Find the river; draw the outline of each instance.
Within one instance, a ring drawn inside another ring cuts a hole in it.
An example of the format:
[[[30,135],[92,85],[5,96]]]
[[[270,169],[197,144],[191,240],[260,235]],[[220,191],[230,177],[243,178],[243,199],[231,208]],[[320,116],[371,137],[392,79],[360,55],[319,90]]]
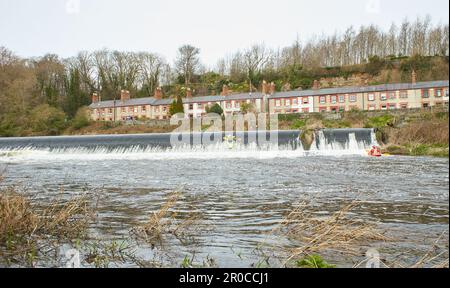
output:
[[[352,217],[376,223],[389,234],[395,236],[395,240],[385,243],[368,243],[364,249],[378,248],[383,259],[403,259],[406,265],[412,264],[429,250],[435,240],[445,233],[444,239],[448,244],[449,215],[449,159],[414,157],[391,157],[373,158],[365,156],[364,149],[371,145],[367,137],[347,131],[347,145],[327,132],[320,143],[315,143],[313,151],[307,153],[297,146],[289,145],[278,150],[264,149],[248,146],[225,147],[218,145],[205,149],[182,148],[175,149],[154,145],[145,146],[146,136],[125,136],[0,139],[0,170],[5,178],[1,185],[16,185],[36,199],[49,201],[62,194],[69,197],[95,190],[100,196],[97,219],[92,228],[94,234],[105,241],[116,239],[130,239],[130,229],[145,220],[165,202],[172,191],[181,191],[181,197],[174,209],[179,219],[194,212],[202,216],[197,224],[199,228],[192,243],[182,243],[176,239],[167,238],[168,254],[165,265],[178,267],[185,256],[195,254],[197,262],[210,257],[221,267],[254,267],[266,254],[256,247],[271,247],[271,265],[275,267],[283,263],[284,251],[297,246],[297,242],[273,231],[297,202],[308,201],[311,205],[309,209],[318,215],[329,215],[354,200],[360,200],[363,204],[352,211]],[[330,254],[327,260],[341,267],[353,267],[362,257],[351,258]],[[155,251],[143,244],[136,252],[144,258],[154,257]],[[448,259],[448,245],[440,258]],[[136,137],[144,141],[136,143]]]

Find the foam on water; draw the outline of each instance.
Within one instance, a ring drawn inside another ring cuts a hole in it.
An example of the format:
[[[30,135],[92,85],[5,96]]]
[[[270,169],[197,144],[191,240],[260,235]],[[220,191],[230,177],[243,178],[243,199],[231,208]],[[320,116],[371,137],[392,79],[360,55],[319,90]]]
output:
[[[207,159],[252,158],[260,159],[304,157],[311,156],[341,156],[356,155],[363,156],[367,155],[367,148],[376,143],[374,131],[370,130],[370,137],[361,137],[357,139],[356,133],[349,130],[344,131],[340,130],[317,131],[310,151],[305,151],[298,138],[291,139],[282,145],[247,143],[249,144],[236,143],[230,147],[229,143],[217,143],[204,146],[192,146],[164,147],[152,145],[131,145],[109,146],[101,144],[97,145],[94,137],[89,145],[69,146],[46,146],[41,143],[39,147],[34,147],[31,143],[24,147],[17,147],[4,145],[0,147],[0,162],[49,161],[84,160],[88,161],[97,160],[113,160],[117,159],[140,160]]]

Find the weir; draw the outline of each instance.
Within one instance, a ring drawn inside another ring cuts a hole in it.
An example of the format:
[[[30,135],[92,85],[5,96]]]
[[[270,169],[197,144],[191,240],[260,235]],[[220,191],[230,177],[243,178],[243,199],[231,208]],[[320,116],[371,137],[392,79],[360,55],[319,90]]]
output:
[[[114,153],[119,154],[175,152],[180,153],[185,152],[189,153],[206,151],[211,152],[230,152],[237,151],[242,152],[261,151],[295,151],[299,155],[338,155],[365,154],[365,150],[376,144],[375,135],[373,129],[327,129],[314,131],[314,140],[309,150],[305,151],[299,138],[302,131],[227,132],[215,133],[211,132],[183,134],[174,138],[172,134],[109,135],[87,136],[32,137],[18,138],[0,138],[0,158],[13,157],[25,151],[29,155],[34,153],[63,154],[109,154]]]

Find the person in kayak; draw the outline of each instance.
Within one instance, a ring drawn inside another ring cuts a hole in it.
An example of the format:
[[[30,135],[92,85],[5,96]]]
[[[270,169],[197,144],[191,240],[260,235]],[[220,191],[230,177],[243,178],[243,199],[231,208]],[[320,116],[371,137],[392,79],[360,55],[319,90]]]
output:
[[[381,149],[381,148],[376,146],[372,146],[372,148],[369,152],[369,156],[377,157],[381,157],[382,156]]]

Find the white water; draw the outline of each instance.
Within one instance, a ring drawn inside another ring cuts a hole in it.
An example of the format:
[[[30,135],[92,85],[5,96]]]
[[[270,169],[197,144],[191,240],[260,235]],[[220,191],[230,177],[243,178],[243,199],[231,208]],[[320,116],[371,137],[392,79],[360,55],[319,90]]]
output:
[[[328,142],[323,132],[321,131],[317,133],[316,139],[312,145],[310,151],[305,151],[299,140],[296,148],[290,145],[282,147],[275,145],[271,145],[260,147],[255,144],[245,145],[237,143],[232,148],[226,143],[218,143],[204,147],[186,147],[167,148],[132,146],[112,148],[101,146],[93,148],[84,147],[64,148],[36,148],[28,147],[24,148],[0,149],[0,162],[46,161],[89,160],[117,160],[115,159],[140,160],[201,159],[230,159],[235,158],[240,159],[247,158],[260,159],[283,158],[291,158],[311,156],[336,156],[334,157],[353,155],[366,156],[368,147],[363,141],[357,141],[355,133],[350,133],[348,141],[344,143],[334,142]],[[372,143],[376,144],[375,136],[372,132]]]
[[[312,146],[311,145],[310,155],[327,156],[333,156],[356,155],[367,156],[367,149],[371,146],[367,147],[363,141],[357,141],[355,133],[349,133],[349,142],[341,143],[336,141],[328,142],[322,130],[316,134],[316,138]],[[374,133],[372,133],[372,145],[378,145],[376,142],[376,138]],[[319,144],[317,146],[317,139]]]

